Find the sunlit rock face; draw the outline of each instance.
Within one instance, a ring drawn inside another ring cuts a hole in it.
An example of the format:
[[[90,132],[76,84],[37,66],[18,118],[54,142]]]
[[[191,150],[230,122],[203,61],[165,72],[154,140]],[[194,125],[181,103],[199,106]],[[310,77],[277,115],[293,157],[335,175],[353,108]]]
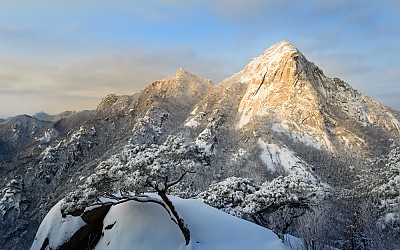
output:
[[[307,77],[307,73],[313,71],[314,65],[308,62],[300,52],[288,42],[281,42],[274,45],[258,57],[253,59],[241,73],[240,81],[248,85],[247,90],[240,103],[239,110],[241,115],[237,128],[244,128],[251,121],[252,117],[263,117],[267,116],[273,118],[277,122],[289,127],[290,130],[300,130],[310,135],[312,134],[316,135],[318,142],[326,146],[330,147],[329,137],[326,133],[323,115],[320,109],[321,103],[318,93],[313,83],[314,79]]]
[[[273,127],[277,130],[287,130],[311,137],[319,144],[330,150],[334,150],[333,143],[346,144],[359,147],[367,146],[361,136],[348,130],[347,126],[352,123],[352,127],[361,127],[357,130],[367,129],[371,126],[388,131],[396,135],[400,131],[399,123],[389,110],[373,100],[363,95],[344,82],[339,79],[326,77],[322,70],[309,61],[290,43],[283,41],[272,46],[261,55],[253,60],[239,73],[237,78],[242,83],[247,85],[247,90],[240,101],[239,110],[240,117],[236,129],[242,129],[250,126],[251,121],[260,117],[268,118],[277,124]]]

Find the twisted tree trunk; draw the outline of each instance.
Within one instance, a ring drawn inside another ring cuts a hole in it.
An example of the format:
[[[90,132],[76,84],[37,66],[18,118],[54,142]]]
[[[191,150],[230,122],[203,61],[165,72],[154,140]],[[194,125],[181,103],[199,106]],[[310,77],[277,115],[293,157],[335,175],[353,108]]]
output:
[[[170,211],[170,214],[171,218],[175,217],[175,221],[173,218],[173,221],[177,224],[185,239],[186,246],[187,245],[188,245],[190,241],[190,231],[186,226],[183,219],[181,218],[180,217],[173,204],[171,200],[169,199],[164,190],[157,190],[158,195],[162,198],[163,201]]]

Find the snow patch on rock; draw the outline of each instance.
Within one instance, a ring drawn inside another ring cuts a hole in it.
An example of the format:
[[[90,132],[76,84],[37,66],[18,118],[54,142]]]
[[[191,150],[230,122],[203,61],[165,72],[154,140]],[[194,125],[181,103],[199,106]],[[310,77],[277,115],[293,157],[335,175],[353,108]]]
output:
[[[301,142],[309,146],[311,146],[317,149],[321,149],[321,143],[316,140],[312,137],[306,134],[302,134],[297,133],[294,131],[290,131],[289,127],[287,124],[281,123],[274,123],[271,128],[274,131],[281,134],[285,134],[289,136],[293,139],[297,141]]]
[[[242,113],[238,123],[237,122],[236,128],[237,130],[242,128],[250,122],[252,117],[253,117],[253,113],[251,109],[248,110],[250,111],[244,112]]]
[[[213,144],[214,137],[211,129],[209,128],[205,128],[199,135],[195,141],[196,145],[205,150],[203,151],[210,155],[213,154],[214,154],[214,142]]]
[[[74,234],[77,231],[86,224],[79,216],[75,217],[68,214],[64,219],[61,213],[61,207],[64,201],[61,200],[50,210],[43,220],[39,228],[34,241],[31,247],[31,250],[41,249],[47,238],[48,240],[48,247],[45,249],[56,249],[63,244],[69,240]]]
[[[43,143],[49,143],[52,139],[57,137],[59,134],[59,133],[56,129],[52,128],[48,129],[47,129],[42,137],[37,138],[36,136],[35,139],[35,140],[40,142]]]
[[[276,171],[280,167],[284,169],[288,174],[292,176],[296,176],[305,180],[310,181],[314,183],[321,183],[318,179],[311,171],[309,166],[301,159],[295,155],[296,154],[287,148],[288,147],[282,146],[282,147],[275,144],[268,144],[264,142],[260,137],[257,142],[258,145],[262,150],[260,157],[270,171]]]
[[[189,114],[193,115],[196,115],[198,108],[199,107],[195,107],[191,113]]]
[[[195,120],[196,117],[193,118],[189,120],[189,121],[184,124],[184,126],[189,127],[195,128],[199,126],[200,124],[199,122]]]
[[[280,147],[274,144],[268,144],[264,142],[260,137],[257,142],[258,146],[263,150],[260,156],[261,160],[265,163],[269,170],[275,171],[277,167],[282,166],[286,171],[291,172],[291,168],[302,161],[294,155],[294,153],[285,147]]]

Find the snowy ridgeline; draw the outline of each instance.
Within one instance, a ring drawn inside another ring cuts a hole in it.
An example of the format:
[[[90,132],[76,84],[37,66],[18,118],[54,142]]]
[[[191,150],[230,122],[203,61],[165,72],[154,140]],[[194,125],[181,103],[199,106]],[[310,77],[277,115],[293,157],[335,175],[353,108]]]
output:
[[[156,203],[141,203],[134,201],[125,202],[111,207],[103,222],[102,236],[94,249],[152,249],[177,250],[181,249],[190,250],[217,249],[221,250],[248,249],[272,249],[276,250],[291,249],[289,245],[293,246],[299,243],[298,239],[291,237],[291,242],[285,244],[270,230],[227,214],[209,206],[197,200],[191,199],[187,200],[170,196],[176,208],[191,231],[191,242],[186,246],[184,238],[177,225],[173,223],[165,209]],[[44,243],[48,249],[56,249],[70,239],[85,223],[79,216],[75,217],[70,215],[63,218],[61,214],[61,201],[51,209],[42,222],[34,240],[31,250],[41,249]]]

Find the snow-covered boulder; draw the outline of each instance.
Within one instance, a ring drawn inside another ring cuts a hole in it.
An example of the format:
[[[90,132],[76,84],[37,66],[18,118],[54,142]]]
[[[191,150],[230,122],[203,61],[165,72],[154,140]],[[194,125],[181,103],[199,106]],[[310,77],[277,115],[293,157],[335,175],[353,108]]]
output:
[[[111,207],[103,222],[102,236],[93,249],[139,249],[143,250],[150,249],[192,250],[215,249],[219,250],[246,249],[290,249],[270,230],[241,219],[234,217],[194,199],[187,200],[169,196],[191,231],[191,240],[189,245],[185,245],[185,239],[164,208],[154,203],[142,203],[134,201],[125,202]],[[47,240],[47,249],[56,249],[69,241],[85,224],[82,218],[69,216],[64,219],[61,215],[61,203],[57,203],[44,219],[37,233],[31,249],[33,250],[40,249]]]

